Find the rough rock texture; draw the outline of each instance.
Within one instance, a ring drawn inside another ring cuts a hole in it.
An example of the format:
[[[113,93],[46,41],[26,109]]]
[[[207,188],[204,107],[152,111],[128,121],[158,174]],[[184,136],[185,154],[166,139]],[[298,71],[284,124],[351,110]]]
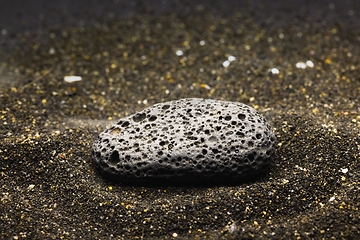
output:
[[[212,180],[219,182],[240,179],[250,175],[254,175],[268,166],[274,154],[276,138],[267,122],[256,110],[242,103],[198,98],[189,98],[157,104],[133,115],[123,118],[111,127],[100,134],[93,146],[93,157],[95,161],[106,175],[121,181],[129,180],[146,182],[150,178],[154,180],[161,180],[165,179],[183,181],[208,182]]]

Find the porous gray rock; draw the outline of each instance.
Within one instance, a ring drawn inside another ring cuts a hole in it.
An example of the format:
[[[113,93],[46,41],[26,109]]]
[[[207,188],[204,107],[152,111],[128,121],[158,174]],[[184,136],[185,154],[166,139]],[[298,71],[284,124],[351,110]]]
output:
[[[92,154],[95,162],[106,176],[116,180],[131,183],[148,183],[162,181],[166,184],[169,180],[180,183],[208,183],[212,182],[219,183],[235,181],[256,175],[268,167],[275,152],[276,138],[266,120],[254,109],[242,103],[208,99],[188,98],[156,104],[144,110],[122,119],[99,135],[94,144]]]

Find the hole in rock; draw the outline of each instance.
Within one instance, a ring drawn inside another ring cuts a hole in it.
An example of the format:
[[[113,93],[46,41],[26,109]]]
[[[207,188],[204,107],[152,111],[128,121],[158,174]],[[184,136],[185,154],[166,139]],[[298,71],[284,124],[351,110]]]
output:
[[[130,125],[131,124],[127,121],[126,121],[120,126],[125,127],[126,127]]]
[[[148,120],[151,121],[151,122],[156,120],[157,118],[157,117],[153,115],[151,116],[150,116]]]
[[[115,164],[119,163],[120,160],[118,150],[117,152],[116,150],[112,152],[110,156],[109,162],[113,165],[117,165]]]
[[[215,154],[219,153],[219,150],[217,149],[212,149],[212,152]],[[219,154],[219,156],[220,156],[220,155]]]
[[[257,154],[254,153],[252,153],[248,155],[248,159],[251,163],[255,158],[255,155]]]
[[[139,122],[145,119],[146,118],[146,114],[144,113],[138,113],[133,117],[133,121],[135,122]]]
[[[241,120],[244,120],[246,116],[244,115],[246,114],[238,114],[238,118]]]
[[[245,136],[246,135],[242,132],[238,131],[236,134],[237,136],[241,137],[241,138]]]
[[[170,107],[170,105],[165,105],[161,108],[164,110],[171,108]]]

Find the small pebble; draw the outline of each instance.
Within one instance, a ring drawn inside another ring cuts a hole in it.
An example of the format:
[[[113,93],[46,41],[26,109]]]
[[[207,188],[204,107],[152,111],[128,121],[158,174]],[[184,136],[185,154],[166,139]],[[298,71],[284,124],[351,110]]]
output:
[[[79,81],[83,80],[82,79],[82,77],[80,76],[65,76],[64,79],[65,82],[70,82],[68,83]]]
[[[270,72],[275,75],[277,75],[281,72],[276,68],[272,68],[271,70],[270,68]]]
[[[237,58],[233,56],[229,56],[228,59],[229,62],[235,61],[236,59]]]
[[[226,68],[230,65],[230,61],[229,60],[225,60],[222,65],[224,65],[222,66]]]
[[[310,60],[309,60],[307,61],[306,62],[306,66],[312,68],[314,67],[314,63]]]
[[[183,55],[183,51],[181,50],[177,50],[176,53],[177,56],[182,56]]]
[[[300,69],[305,69],[307,67],[305,63],[303,62],[298,62],[297,64],[296,62],[296,67]]]

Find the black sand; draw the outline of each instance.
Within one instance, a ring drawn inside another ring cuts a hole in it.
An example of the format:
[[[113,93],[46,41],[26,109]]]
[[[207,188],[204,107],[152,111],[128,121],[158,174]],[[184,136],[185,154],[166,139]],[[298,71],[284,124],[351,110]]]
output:
[[[169,239],[173,238],[182,239],[356,239],[360,234],[360,37],[359,4],[355,1],[343,1],[310,3],[273,1],[240,2],[236,1],[157,2],[153,1],[134,4],[121,1],[117,3],[87,2],[80,6],[64,0],[65,7],[36,3],[43,14],[30,14],[27,5],[17,11],[7,5],[1,8],[0,35],[0,239],[7,239]],[[278,141],[276,156],[268,173],[250,181],[232,186],[185,187],[167,186],[145,187],[116,184],[103,178],[94,168],[90,154],[93,141],[97,134],[119,118],[135,112],[154,103],[187,97],[201,97],[243,102],[255,108],[268,119],[274,128]],[[82,81],[70,83],[64,81],[64,76],[82,76]],[[222,65],[230,55],[236,58],[227,68]],[[307,63],[302,70],[300,62]]]

